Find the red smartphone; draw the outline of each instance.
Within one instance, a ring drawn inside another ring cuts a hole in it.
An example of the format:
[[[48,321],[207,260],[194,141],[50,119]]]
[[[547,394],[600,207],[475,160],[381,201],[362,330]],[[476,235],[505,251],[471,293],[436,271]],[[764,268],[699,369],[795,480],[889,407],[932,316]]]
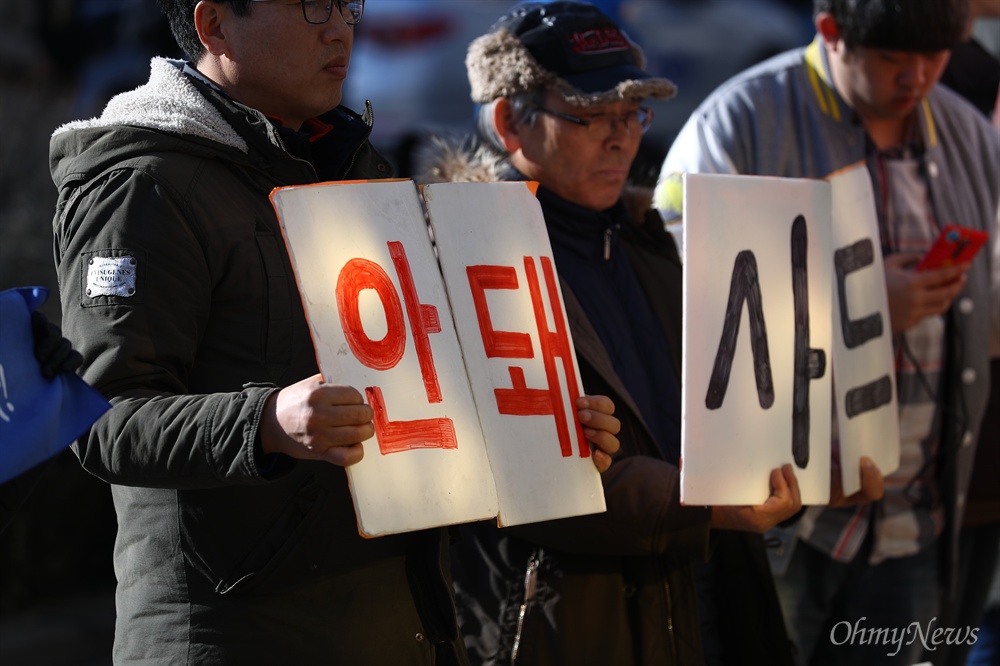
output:
[[[941,232],[933,245],[916,266],[915,270],[924,270],[949,266],[960,263],[970,262],[988,239],[988,232],[961,227],[957,225],[947,225]]]

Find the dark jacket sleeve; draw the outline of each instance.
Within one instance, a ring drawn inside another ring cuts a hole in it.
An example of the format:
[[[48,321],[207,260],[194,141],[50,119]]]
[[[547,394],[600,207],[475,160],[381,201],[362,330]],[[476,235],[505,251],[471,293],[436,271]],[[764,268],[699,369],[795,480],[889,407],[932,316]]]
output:
[[[198,359],[201,341],[213,324],[213,291],[227,262],[235,261],[242,249],[238,240],[227,248],[214,246],[212,236],[192,225],[191,191],[181,192],[204,175],[195,170],[179,183],[155,175],[151,162],[139,162],[106,172],[60,203],[54,224],[58,274],[62,299],[64,331],[84,356],[84,378],[111,400],[113,407],[74,447],[86,470],[111,483],[155,487],[200,487],[264,481],[254,447],[264,403],[274,388],[233,386],[233,391],[191,396],[190,375]],[[135,294],[88,296],[88,266],[95,257],[133,257],[135,261]],[[233,206],[224,190],[217,193],[221,205]],[[198,212],[209,220],[220,209]]]

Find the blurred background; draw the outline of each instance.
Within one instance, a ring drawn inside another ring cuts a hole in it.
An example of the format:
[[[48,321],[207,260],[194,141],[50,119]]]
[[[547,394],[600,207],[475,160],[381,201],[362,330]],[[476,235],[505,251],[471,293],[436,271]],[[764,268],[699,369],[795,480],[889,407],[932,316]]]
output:
[[[413,154],[428,133],[470,130],[474,110],[463,63],[469,41],[486,32],[498,17],[516,3],[511,0],[421,0],[369,0],[358,31],[344,98],[349,107],[361,108],[365,98],[373,101],[375,113],[374,143],[389,154],[402,173],[409,175]],[[812,37],[811,0],[596,0],[592,3],[614,18],[645,51],[648,72],[671,79],[679,88],[678,96],[667,102],[650,102],[655,115],[633,174],[639,180],[654,179],[674,135],[701,100],[726,78],[765,58],[808,41]]]
[[[57,194],[48,174],[48,139],[54,128],[70,120],[98,115],[109,96],[144,83],[151,55],[180,56],[154,0],[0,0],[0,121],[5,130],[0,146],[0,289],[37,284],[51,289],[43,310],[56,323],[60,316],[53,260],[51,224]],[[116,526],[108,486],[85,473],[68,451],[50,467],[11,525],[0,536],[0,664],[109,664],[114,619],[112,549]],[[367,0],[364,21],[359,25],[344,102],[356,110],[369,98],[375,109],[374,143],[394,160],[400,175],[410,175],[413,153],[431,132],[468,132],[473,114],[464,67],[465,47],[515,3],[511,0]],[[674,135],[698,103],[729,76],[762,59],[812,39],[811,0],[599,0],[594,3],[616,18],[645,51],[650,72],[671,79],[680,88],[675,100],[654,104],[655,121],[645,139],[632,177],[651,184]],[[977,28],[977,34],[1000,53],[1000,23]]]
[[[58,323],[60,312],[53,259],[51,223],[57,194],[48,172],[48,138],[56,127],[72,119],[97,115],[109,95],[144,82],[151,53],[176,55],[177,49],[154,0],[0,0],[0,122],[5,130],[0,145],[0,288],[41,285],[51,290],[42,311]],[[12,523],[0,535],[0,665],[60,664],[110,665],[115,613],[113,594],[115,582],[111,560],[116,524],[108,486],[84,471],[68,450],[50,465]]]

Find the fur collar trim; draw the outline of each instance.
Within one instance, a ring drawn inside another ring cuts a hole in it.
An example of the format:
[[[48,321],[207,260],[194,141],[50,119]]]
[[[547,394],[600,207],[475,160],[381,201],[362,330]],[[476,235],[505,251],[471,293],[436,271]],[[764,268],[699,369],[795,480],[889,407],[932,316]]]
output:
[[[507,157],[474,137],[437,136],[432,138],[418,155],[415,163],[416,181],[422,184],[449,182],[494,182],[524,178],[510,163]],[[622,199],[634,224],[642,224],[645,216],[652,206],[653,189],[629,184],[622,193]]]
[[[110,100],[100,117],[87,120],[78,120],[62,125],[55,130],[53,136],[69,131],[84,129],[117,126],[131,126],[158,130],[208,139],[237,149],[244,153],[248,152],[246,141],[223,117],[217,108],[197,89],[183,72],[183,62],[156,57],[151,60],[150,81],[134,90],[117,95]]]

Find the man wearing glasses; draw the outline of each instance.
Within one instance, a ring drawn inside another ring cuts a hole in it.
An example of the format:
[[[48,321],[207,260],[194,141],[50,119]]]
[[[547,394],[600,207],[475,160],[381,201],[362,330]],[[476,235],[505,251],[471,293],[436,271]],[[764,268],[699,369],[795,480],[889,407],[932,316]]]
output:
[[[797,482],[790,468],[771,472],[772,497],[758,507],[705,507],[679,505],[681,302],[681,267],[676,248],[650,205],[652,194],[625,189],[629,170],[652,116],[641,100],[673,96],[674,84],[645,73],[642,51],[606,16],[589,3],[555,2],[520,4],[470,45],[466,60],[473,100],[479,104],[477,141],[454,146],[447,144],[424,167],[424,180],[535,180],[552,247],[585,391],[611,396],[619,409],[621,452],[602,477],[608,509],[607,513],[500,530],[487,522],[464,528],[452,558],[461,623],[472,663],[549,665],[580,664],[646,664],[791,663],[791,654],[759,535],[800,508]],[[710,530],[717,545],[712,562],[725,572],[704,571],[697,587],[693,563],[708,557]]]
[[[101,117],[57,128],[51,143],[51,169],[60,194],[54,229],[65,333],[79,344],[86,379],[114,401],[113,410],[74,446],[86,470],[111,483],[119,527],[114,559],[118,582],[115,663],[214,664],[465,664],[466,658],[458,637],[447,565],[447,532],[436,530],[364,540],[359,536],[344,467],[362,459],[362,441],[373,435],[372,412],[355,388],[325,384],[320,376],[292,270],[268,195],[274,187],[333,180],[389,177],[392,169],[370,144],[371,108],[361,116],[339,105],[363,1],[255,0],[160,0],[175,37],[191,61],[153,60],[148,84],[112,99]],[[598,427],[612,416],[581,409]]]

